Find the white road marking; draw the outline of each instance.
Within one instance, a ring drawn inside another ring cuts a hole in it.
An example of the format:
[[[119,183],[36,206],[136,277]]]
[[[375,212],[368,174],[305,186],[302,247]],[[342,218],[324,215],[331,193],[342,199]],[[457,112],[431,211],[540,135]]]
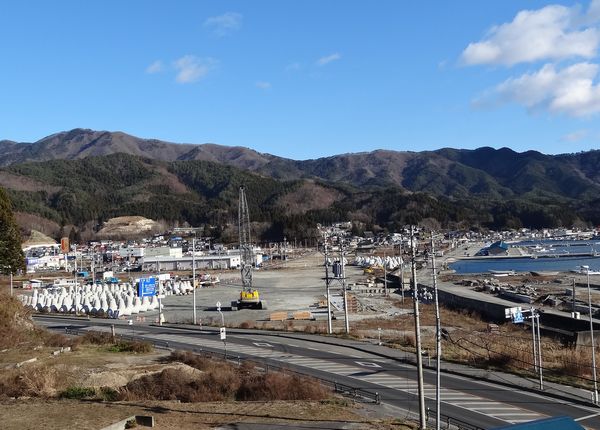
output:
[[[383,373],[355,376],[351,374],[364,372],[364,367],[375,368],[382,368],[379,364],[369,361],[355,361],[360,367],[335,363],[325,360],[309,358],[293,354],[282,354],[272,351],[266,351],[260,348],[242,345],[229,344],[230,353],[240,352],[270,358],[295,365],[312,368],[354,378],[412,394],[416,394],[418,385],[415,381],[388,373]],[[540,418],[544,415],[518,408],[518,407],[494,401],[459,391],[443,389],[441,393],[442,401],[459,407],[509,422],[524,422],[536,418]],[[215,340],[190,340],[187,336],[169,335],[158,335],[157,338],[176,341],[182,341],[196,345],[200,345],[217,349],[222,349],[222,342]],[[423,388],[429,393],[428,398],[432,398],[435,386],[426,383]],[[600,415],[599,413],[587,417],[583,417],[577,420],[582,420]],[[363,358],[360,356],[350,356],[356,358]],[[528,420],[523,417],[530,417]]]
[[[253,342],[253,344],[259,347],[268,347],[273,348],[273,345],[270,344],[265,342]]]
[[[354,361],[358,364],[365,367],[376,368],[381,368],[381,366],[379,364],[371,362],[368,362]]]
[[[600,415],[600,413],[596,413],[594,414],[582,417],[573,420],[576,421],[581,421],[586,420],[592,418],[593,418]]]

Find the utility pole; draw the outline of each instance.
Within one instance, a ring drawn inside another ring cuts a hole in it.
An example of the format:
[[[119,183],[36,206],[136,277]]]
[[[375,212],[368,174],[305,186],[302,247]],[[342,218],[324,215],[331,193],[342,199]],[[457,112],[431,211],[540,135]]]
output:
[[[594,386],[593,399],[593,404],[598,404],[598,389],[597,384],[596,361],[595,356],[596,346],[594,340],[593,324],[592,309],[591,300],[590,277],[590,269],[588,265],[587,268],[587,280],[588,298],[589,314],[590,332],[592,352],[592,369]],[[582,266],[585,268],[587,266]]]
[[[431,243],[432,261],[432,275],[434,291],[435,314],[436,328],[436,430],[440,430],[441,420],[441,374],[440,376],[441,368],[441,326],[439,306],[436,270],[435,253],[434,240],[432,231]]]
[[[403,305],[404,303],[404,269],[403,254],[402,237],[401,235],[399,248],[400,252],[400,263],[401,271],[400,275],[401,291],[401,301]]]
[[[326,292],[327,308],[328,334],[332,334],[332,321],[331,314],[330,291],[329,267],[328,249],[327,244],[327,236],[325,233],[324,238],[324,246],[325,262],[324,261],[325,270]]]
[[[340,253],[341,275],[341,283],[343,291],[344,310],[345,318],[345,331],[348,335],[350,331],[349,325],[348,312],[348,307],[347,294],[345,278],[345,266],[344,262],[343,243],[343,238],[340,238],[339,243],[340,241]]]
[[[416,355],[418,376],[418,394],[419,406],[420,428],[422,430],[426,429],[426,416],[424,396],[423,369],[421,343],[420,330],[418,289],[417,285],[416,266],[415,260],[416,256],[416,246],[414,236],[414,226],[411,226],[411,248],[412,252],[411,267],[413,294],[413,302],[415,326]]]
[[[193,324],[195,325],[197,324],[197,320],[196,297],[196,285],[195,262],[195,236],[192,240],[192,277],[193,299]]]
[[[384,296],[386,297],[388,296],[387,283],[387,269],[386,254],[384,250],[383,264],[384,272]]]
[[[78,295],[77,274],[77,255],[76,253],[77,247],[76,243],[74,246],[75,259],[74,260],[74,270],[75,278],[74,276],[75,300],[75,314],[77,315],[79,311],[78,302]]]
[[[540,390],[543,391],[543,377],[542,354],[541,340],[540,331],[540,316],[539,312],[536,313],[537,325],[537,330],[538,350],[538,354],[539,376],[539,380]]]
[[[538,363],[537,344],[536,337],[535,316],[534,318],[535,312],[533,306],[530,311],[531,313],[532,335],[533,354],[534,362],[534,372],[537,373],[539,372]]]
[[[162,306],[161,292],[160,273],[160,263],[158,260],[158,256],[156,260],[157,266],[157,275],[158,273],[157,280],[158,297],[159,313],[159,326],[162,326],[163,319]]]
[[[575,312],[575,278],[573,278],[573,308],[572,312]]]

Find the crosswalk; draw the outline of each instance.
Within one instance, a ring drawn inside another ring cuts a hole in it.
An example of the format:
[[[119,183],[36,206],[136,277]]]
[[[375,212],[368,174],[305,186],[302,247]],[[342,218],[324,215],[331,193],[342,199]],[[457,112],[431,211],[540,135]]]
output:
[[[253,346],[228,343],[227,349],[230,354],[241,354],[266,358],[294,365],[318,370],[367,382],[389,389],[401,391],[414,395],[418,395],[418,388],[417,381],[384,371],[382,367],[375,361],[368,361],[364,359],[354,359],[346,364],[334,362],[323,359],[307,357],[275,350],[269,343],[263,342]],[[445,388],[441,388],[440,393],[442,402],[461,408],[515,424],[543,418],[544,415],[509,404],[487,399],[473,394]],[[223,349],[223,342],[217,340],[201,339],[196,339],[186,336],[171,334],[158,334],[153,337],[166,342],[180,342],[213,349]],[[436,395],[436,389],[435,385],[424,383],[424,394],[426,398],[435,399]],[[105,328],[95,327],[90,329],[96,330]]]

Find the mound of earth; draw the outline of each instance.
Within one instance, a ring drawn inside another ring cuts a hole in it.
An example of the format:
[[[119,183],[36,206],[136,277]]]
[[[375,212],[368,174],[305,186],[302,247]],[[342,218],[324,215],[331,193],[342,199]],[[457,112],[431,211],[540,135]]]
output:
[[[160,224],[153,220],[140,216],[123,216],[110,219],[104,225],[102,229],[98,232],[98,236],[103,237],[114,237],[133,236],[158,230],[161,228]]]
[[[25,248],[32,246],[39,245],[47,245],[56,244],[57,241],[50,237],[36,230],[31,230],[30,234],[26,241],[23,242],[22,247]]]

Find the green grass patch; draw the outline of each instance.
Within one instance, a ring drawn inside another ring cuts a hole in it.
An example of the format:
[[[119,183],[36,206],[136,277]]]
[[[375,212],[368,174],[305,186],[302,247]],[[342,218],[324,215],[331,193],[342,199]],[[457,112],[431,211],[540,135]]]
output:
[[[91,387],[80,387],[76,386],[74,387],[70,387],[61,393],[61,397],[71,399],[79,399],[92,398],[96,396],[96,392],[95,388]]]
[[[110,346],[106,349],[110,352],[120,352],[143,353],[148,353],[153,352],[154,348],[152,344],[148,342],[134,341],[120,341]]]

